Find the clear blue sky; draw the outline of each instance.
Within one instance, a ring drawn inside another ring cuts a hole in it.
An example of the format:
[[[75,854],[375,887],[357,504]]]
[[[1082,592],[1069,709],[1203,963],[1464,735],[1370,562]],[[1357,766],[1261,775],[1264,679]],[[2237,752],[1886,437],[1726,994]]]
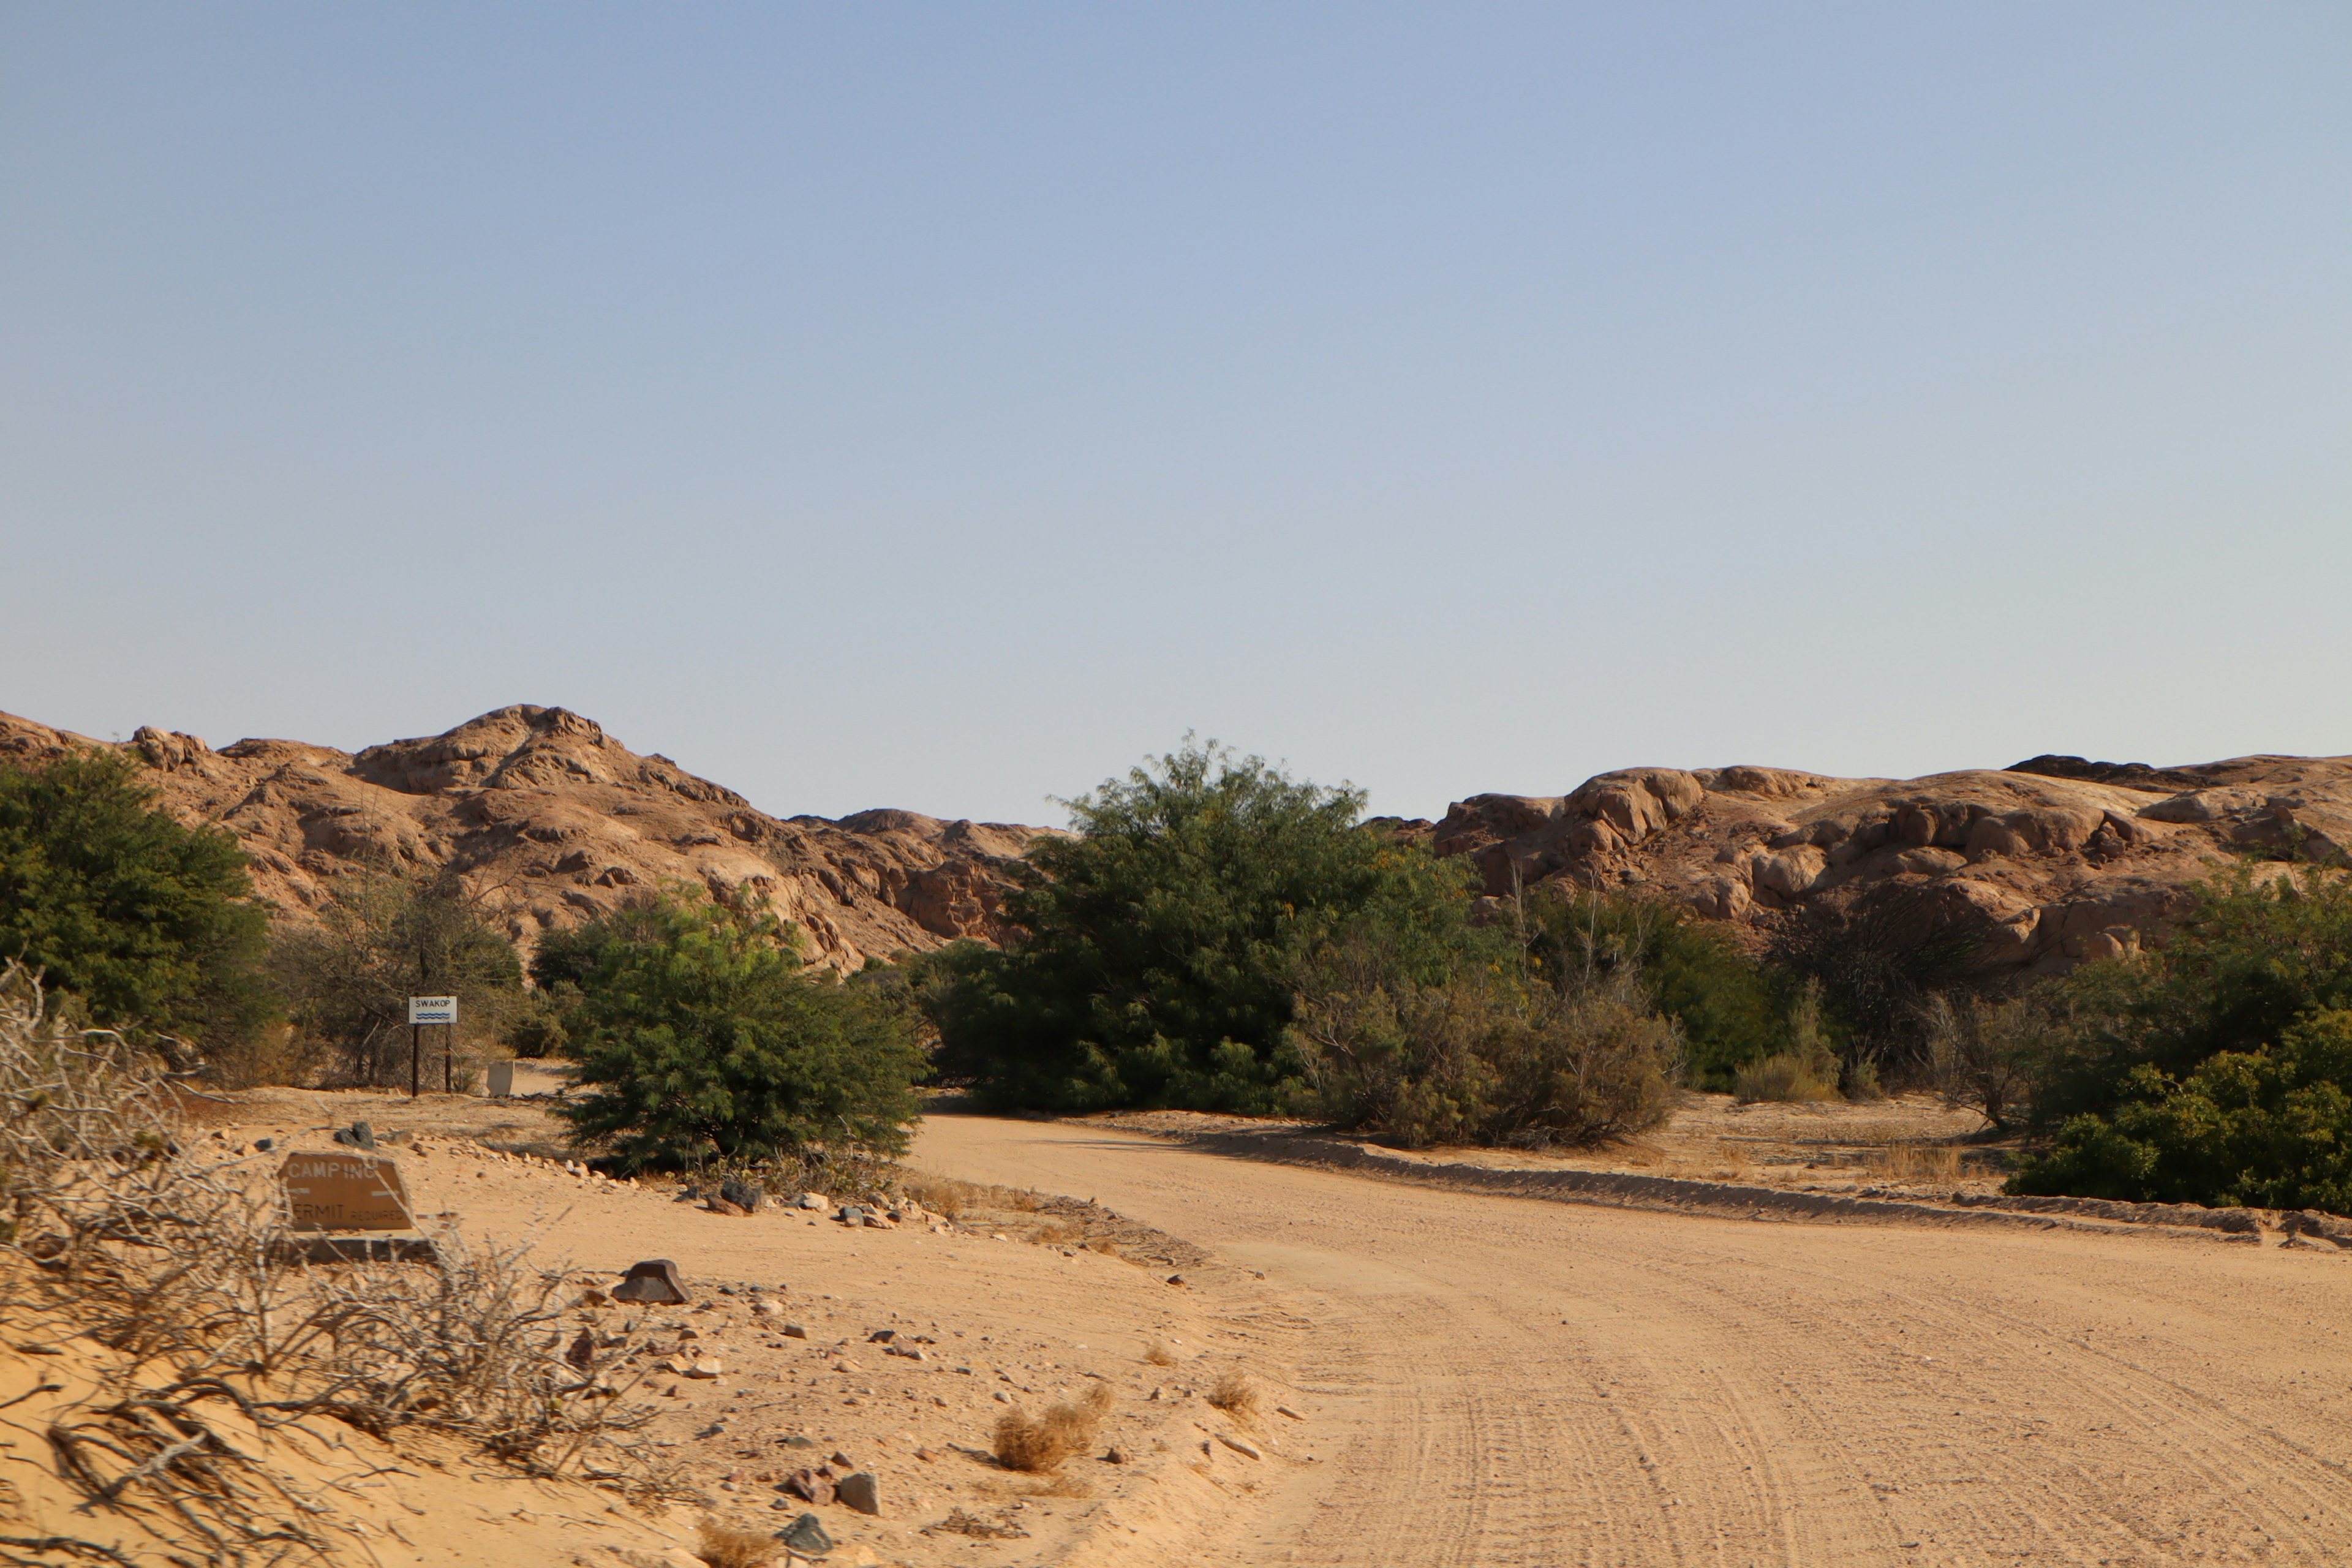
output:
[[[2258,751],[2352,751],[2352,5],[2326,4],[1385,5],[137,5],[16,3],[0,31],[0,708],[104,737],[142,724],[352,745],[429,732],[515,700],[568,705],[782,814],[894,805],[948,816],[1059,821],[1050,805],[1194,731],[1370,790],[1374,810],[1424,816],[1479,790],[1557,794],[1610,766],[1751,762],[1891,775],[2007,763],[2045,750],[2168,763]]]

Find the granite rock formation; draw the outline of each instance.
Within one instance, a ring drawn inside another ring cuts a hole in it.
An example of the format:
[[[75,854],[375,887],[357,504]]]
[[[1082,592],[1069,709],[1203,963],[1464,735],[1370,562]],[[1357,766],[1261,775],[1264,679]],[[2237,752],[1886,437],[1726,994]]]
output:
[[[285,919],[301,919],[331,898],[337,875],[362,864],[405,869],[453,867],[526,949],[544,931],[599,914],[639,889],[673,880],[763,900],[803,931],[812,960],[846,970],[901,950],[927,951],[963,936],[995,942],[1006,932],[1001,901],[1038,829],[874,809],[835,821],[812,816],[776,818],[660,756],[633,753],[593,721],[564,709],[520,705],[488,713],[436,736],[373,746],[355,754],[293,741],[244,740],[216,751],[191,735],[142,727],[121,748],[0,713],[0,760],[37,762],[78,747],[121,750],[136,757],[166,807],[184,820],[215,822],[236,833],[250,857],[257,895]]]
[[[1795,912],[1848,912],[1874,900],[1898,899],[1924,928],[1962,934],[1985,974],[2049,973],[2158,940],[2187,906],[2186,885],[2238,859],[2341,861],[2352,845],[2352,759],[2263,756],[2165,769],[2045,755],[2000,770],[1958,772],[1910,780],[1848,779],[1758,765],[1701,770],[1636,768],[1599,774],[1563,797],[1482,795],[1455,804],[1440,824],[1391,823],[1391,831],[1428,840],[1438,854],[1473,856],[1490,900],[1554,879],[1596,888],[1642,889],[1761,935]]]

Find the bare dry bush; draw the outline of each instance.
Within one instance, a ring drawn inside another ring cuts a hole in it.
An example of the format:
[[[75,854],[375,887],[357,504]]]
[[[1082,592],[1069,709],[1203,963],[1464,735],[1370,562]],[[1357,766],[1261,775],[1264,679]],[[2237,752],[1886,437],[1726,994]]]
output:
[[[1002,1417],[995,1430],[993,1447],[999,1463],[1010,1469],[1040,1474],[1051,1471],[1089,1446],[1114,1397],[1108,1384],[1097,1383],[1078,1402],[1055,1405],[1035,1419],[1017,1409]]]
[[[293,1501],[266,1467],[224,1433],[225,1412],[264,1429],[329,1418],[383,1438],[417,1428],[453,1436],[525,1473],[646,1478],[644,1463],[616,1441],[650,1414],[619,1403],[600,1373],[617,1363],[617,1350],[575,1368],[554,1352],[566,1290],[560,1276],[526,1269],[520,1251],[474,1250],[446,1235],[436,1263],[310,1267],[297,1261],[280,1194],[266,1173],[184,1147],[184,1129],[162,1068],[115,1033],[71,1028],[47,1015],[37,981],[12,963],[0,972],[0,1315],[19,1344],[85,1336],[116,1352],[96,1392],[53,1425],[49,1436],[59,1475],[96,1510],[131,1517],[171,1543],[172,1561],[227,1563],[324,1549],[310,1506]]]
[[[1234,1369],[1227,1372],[1205,1396],[1209,1404],[1238,1418],[1253,1418],[1258,1414],[1261,1406],[1261,1395],[1255,1384],[1241,1371]]]
[[[1042,1245],[1055,1246],[1066,1246],[1084,1241],[1085,1236],[1084,1226],[1069,1221],[1055,1219],[1039,1227],[1031,1234],[1030,1240]]]
[[[695,1554],[709,1568],[763,1568],[783,1553],[783,1542],[772,1534],[727,1525],[713,1520],[699,1525]]]

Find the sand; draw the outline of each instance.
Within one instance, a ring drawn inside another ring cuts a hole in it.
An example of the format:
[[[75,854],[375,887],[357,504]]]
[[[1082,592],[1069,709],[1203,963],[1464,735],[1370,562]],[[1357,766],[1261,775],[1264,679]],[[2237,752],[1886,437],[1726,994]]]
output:
[[[1957,1230],[1900,1225],[1759,1223],[1458,1193],[1235,1159],[1102,1128],[939,1116],[924,1126],[915,1163],[971,1179],[1076,1190],[1265,1275],[1256,1354],[1305,1389],[1320,1458],[1270,1460],[1227,1510],[1193,1519],[1181,1542],[1137,1542],[1129,1560],[1266,1565],[1734,1565],[2284,1563],[2352,1562],[2352,1379],[2345,1369],[2352,1255],[2161,1237]]]

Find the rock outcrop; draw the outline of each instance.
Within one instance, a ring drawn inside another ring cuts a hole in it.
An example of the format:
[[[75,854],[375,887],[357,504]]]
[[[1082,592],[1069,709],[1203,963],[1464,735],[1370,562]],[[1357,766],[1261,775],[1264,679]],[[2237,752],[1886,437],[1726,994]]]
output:
[[[394,742],[352,753],[296,742],[247,739],[215,752],[194,736],[143,726],[120,748],[0,713],[0,760],[38,761],[77,747],[124,751],[138,761],[166,807],[185,821],[218,823],[236,834],[251,858],[257,894],[285,918],[300,919],[331,898],[336,875],[362,863],[404,868],[455,868],[520,944],[610,909],[635,890],[672,879],[762,900],[804,933],[813,959],[846,971],[868,957],[935,948],[961,936],[997,942],[1006,931],[1001,905],[1020,858],[1044,830],[875,809],[839,820],[772,817],[659,755],[639,756],[571,710],[522,705],[498,710],[432,738]]]
[[[1492,900],[1555,879],[1601,888],[1640,888],[1758,933],[1801,910],[1846,912],[1872,900],[1898,896],[1924,926],[1962,936],[1983,973],[2046,973],[2159,940],[2187,906],[2186,885],[2240,857],[2339,862],[2352,847],[2352,759],[2260,756],[2169,769],[2046,755],[2000,770],[1959,772],[1906,781],[1846,779],[1759,765],[1694,771],[1646,767],[1603,773],[1562,797],[1483,795],[1457,803],[1439,824],[1391,823],[1392,832],[1428,839],[1439,854],[1473,856]]]

